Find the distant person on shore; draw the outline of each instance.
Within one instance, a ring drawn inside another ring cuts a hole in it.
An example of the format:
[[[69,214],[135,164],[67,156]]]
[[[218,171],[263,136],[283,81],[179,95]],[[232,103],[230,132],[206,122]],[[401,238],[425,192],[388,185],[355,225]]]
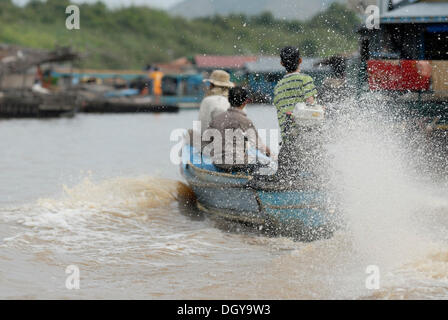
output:
[[[226,171],[252,173],[261,166],[256,161],[255,157],[251,159],[249,156],[250,148],[254,151],[258,150],[262,153],[269,157],[271,153],[269,148],[260,139],[253,123],[247,116],[245,112],[243,111],[249,100],[249,93],[245,88],[239,87],[230,88],[228,100],[231,107],[226,111],[219,114],[213,118],[208,129],[215,129],[219,132],[222,143],[221,151],[213,149],[212,153],[213,162],[217,167]]]
[[[160,71],[159,68],[155,67],[151,73],[150,71],[149,77],[152,81],[153,93],[156,98],[156,100],[158,103],[161,95],[162,97],[162,80],[164,75],[163,72]]]
[[[215,117],[219,114],[225,112],[230,106],[228,99],[229,89],[234,87],[234,83],[230,82],[230,75],[226,72],[222,70],[214,70],[211,74],[210,79],[203,80],[210,83],[209,91],[207,91],[206,96],[202,101],[200,107],[199,116],[199,120],[201,123],[201,134],[206,130],[213,119]]]

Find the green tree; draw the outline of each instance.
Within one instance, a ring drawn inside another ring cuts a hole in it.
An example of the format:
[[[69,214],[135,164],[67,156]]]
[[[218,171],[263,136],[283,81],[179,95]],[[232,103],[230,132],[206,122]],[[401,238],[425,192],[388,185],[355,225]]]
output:
[[[358,44],[354,31],[359,22],[356,15],[341,5],[332,5],[324,12],[306,22],[275,19],[271,13],[267,12],[251,17],[236,14],[201,18],[189,20],[179,17],[172,17],[166,12],[146,7],[133,6],[124,8],[110,9],[101,2],[79,4],[81,15],[81,30],[70,31],[65,28],[65,8],[71,3],[67,0],[49,0],[45,2],[38,0],[32,0],[22,7],[16,5],[10,0],[0,0],[0,41],[29,47],[51,49],[55,46],[70,45],[88,57],[81,61],[82,67],[105,68],[139,68],[148,63],[162,62],[183,56],[193,56],[197,54],[220,54],[224,55],[243,54],[257,55],[278,54],[279,49],[285,45],[298,44],[305,56],[322,56],[354,50]]]
[[[301,42],[300,47],[302,49],[303,55],[309,57],[313,57],[317,55],[318,51],[318,45],[316,40],[312,39],[305,39],[305,40]]]
[[[274,25],[275,21],[275,19],[272,13],[268,11],[266,11],[257,16],[255,16],[253,17],[253,21],[257,24],[258,24],[265,26],[269,26],[267,27]]]

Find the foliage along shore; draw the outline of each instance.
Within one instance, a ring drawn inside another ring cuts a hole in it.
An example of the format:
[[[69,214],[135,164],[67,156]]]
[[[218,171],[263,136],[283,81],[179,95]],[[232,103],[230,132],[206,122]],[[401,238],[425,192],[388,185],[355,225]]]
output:
[[[340,4],[333,4],[325,11],[306,21],[289,21],[276,19],[268,12],[256,16],[230,15],[225,17],[219,16],[189,20],[179,17],[170,16],[167,12],[146,7],[136,6],[114,9],[110,9],[100,2],[93,4],[80,4],[80,30],[67,30],[65,26],[66,15],[65,10],[71,1],[65,0],[32,1],[22,7],[13,4],[11,0],[0,0],[0,43],[13,44],[35,48],[52,49],[58,46],[71,46],[88,57],[77,63],[79,67],[100,68],[128,68],[141,69],[144,65],[156,62],[165,62],[184,56],[191,57],[198,54],[241,55],[262,55],[277,54],[279,48],[289,44],[299,45],[304,55],[323,57],[334,54],[352,52],[357,49],[357,40],[354,31],[361,22],[356,14]]]

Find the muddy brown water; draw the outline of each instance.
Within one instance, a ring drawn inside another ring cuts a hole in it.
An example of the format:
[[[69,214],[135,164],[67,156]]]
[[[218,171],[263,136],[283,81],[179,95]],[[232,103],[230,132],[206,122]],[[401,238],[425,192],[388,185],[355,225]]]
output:
[[[206,217],[189,215],[183,201],[189,192],[182,182],[178,167],[170,162],[169,153],[174,144],[168,139],[173,129],[190,127],[196,116],[196,111],[185,111],[177,114],[79,115],[72,119],[34,120],[1,120],[0,128],[0,298],[41,299],[102,299],[107,298],[142,299],[319,299],[377,299],[448,298],[448,193],[444,182],[425,181],[424,187],[414,188],[405,181],[388,180],[395,171],[393,163],[382,173],[382,166],[367,159],[347,168],[346,164],[361,153],[368,155],[372,148],[343,151],[335,160],[347,186],[344,199],[351,223],[339,231],[330,239],[306,243],[287,238],[274,238],[248,232],[228,232]],[[247,111],[259,128],[276,128],[275,111],[271,106],[250,106]],[[71,290],[66,287],[66,267],[76,265],[80,272],[80,288]],[[380,272],[380,287],[376,289],[366,288],[367,266],[376,265]],[[410,216],[415,224],[410,228],[402,221]]]

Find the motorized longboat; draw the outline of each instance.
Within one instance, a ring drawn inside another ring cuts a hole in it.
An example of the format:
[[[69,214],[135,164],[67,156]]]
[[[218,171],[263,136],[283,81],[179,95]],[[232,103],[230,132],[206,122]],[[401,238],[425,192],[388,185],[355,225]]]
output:
[[[300,172],[299,177],[293,184],[284,183],[275,179],[277,162],[267,157],[255,150],[248,150],[257,157],[257,162],[264,163],[265,172],[252,174],[224,171],[213,164],[212,159],[193,146],[188,138],[182,149],[181,173],[193,191],[197,199],[196,205],[198,209],[210,216],[222,220],[236,222],[251,226],[254,226],[271,234],[288,236],[307,241],[331,236],[337,225],[336,210],[331,206],[326,193],[321,183],[316,183],[319,179],[309,172]]]
[[[300,186],[296,185],[292,188],[278,188],[278,184],[270,186],[269,183],[259,184],[253,183],[256,177],[248,174],[224,172],[212,164],[211,160],[197,152],[193,146],[186,144],[182,150],[182,156],[181,173],[196,196],[197,200],[196,204],[198,209],[212,217],[253,226],[273,234],[291,236],[303,240],[311,240],[330,236],[335,226],[335,212],[327,204],[325,192],[318,188],[311,187],[306,184]]]

